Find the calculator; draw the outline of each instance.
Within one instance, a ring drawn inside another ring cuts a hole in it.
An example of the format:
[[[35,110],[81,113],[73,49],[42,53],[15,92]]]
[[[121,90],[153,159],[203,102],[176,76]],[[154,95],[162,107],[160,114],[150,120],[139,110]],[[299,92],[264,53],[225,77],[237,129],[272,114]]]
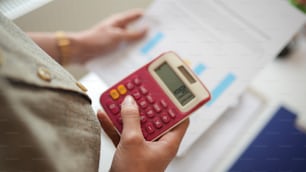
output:
[[[132,73],[122,80],[105,91],[100,97],[100,103],[108,116],[114,125],[119,135],[122,131],[121,104],[127,95],[131,95],[137,103],[139,108],[140,120],[143,136],[148,141],[154,141],[184,120],[194,111],[210,100],[210,94],[208,90],[192,71],[176,53],[170,51],[162,54],[144,66]]]

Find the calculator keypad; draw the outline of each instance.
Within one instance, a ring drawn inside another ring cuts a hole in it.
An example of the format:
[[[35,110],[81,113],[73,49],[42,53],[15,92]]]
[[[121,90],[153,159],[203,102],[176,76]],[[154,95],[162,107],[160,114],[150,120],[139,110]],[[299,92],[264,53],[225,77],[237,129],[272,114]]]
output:
[[[140,120],[143,134],[146,139],[149,140],[153,138],[156,130],[166,130],[168,125],[175,122],[176,115],[176,111],[172,108],[170,108],[169,104],[166,100],[159,98],[160,94],[154,94],[150,92],[150,86],[143,82],[139,77],[135,77],[131,80],[127,81],[123,81],[114,88],[110,89],[109,94],[109,100],[107,100],[106,105],[108,109],[111,114],[121,126],[120,125],[119,131],[123,130],[122,129],[122,121],[120,113],[120,105],[124,99],[125,95],[130,95],[134,97],[138,105],[140,114]]]

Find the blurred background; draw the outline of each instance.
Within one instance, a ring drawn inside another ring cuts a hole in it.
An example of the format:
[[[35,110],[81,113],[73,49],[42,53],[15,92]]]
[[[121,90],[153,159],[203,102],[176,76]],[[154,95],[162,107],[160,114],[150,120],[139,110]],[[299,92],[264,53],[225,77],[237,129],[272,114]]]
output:
[[[44,31],[51,32],[60,30],[69,31],[78,31],[90,27],[108,16],[117,12],[121,12],[133,8],[146,8],[152,0],[131,0],[127,1],[117,0],[92,0],[88,1],[80,0],[7,0],[0,0],[1,11],[8,9],[8,14],[15,18],[14,21],[19,27],[25,31]],[[68,66],[67,68],[75,77],[79,79],[87,73],[86,69],[80,66]]]

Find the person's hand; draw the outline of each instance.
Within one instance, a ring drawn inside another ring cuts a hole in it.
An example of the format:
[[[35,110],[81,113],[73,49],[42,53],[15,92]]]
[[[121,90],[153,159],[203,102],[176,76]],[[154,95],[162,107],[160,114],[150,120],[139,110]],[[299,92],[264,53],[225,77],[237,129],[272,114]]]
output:
[[[108,118],[103,112],[99,111],[97,115],[102,127],[106,133],[111,139],[116,147],[117,147],[114,155],[110,171],[113,172],[136,172],[159,172],[164,171],[170,162],[175,156],[179,147],[181,141],[189,124],[189,118],[176,127],[161,137],[158,141],[152,142],[145,140],[142,133],[140,123],[140,118],[137,104],[131,96],[127,96],[122,104],[122,108],[121,113],[123,124],[123,128],[121,138],[119,136],[116,132],[112,124]]]
[[[58,46],[58,39],[59,35],[54,33],[40,32],[29,32],[27,33],[36,44],[38,45],[47,53],[53,58],[60,63],[64,65],[75,63],[81,64],[86,62],[96,57],[103,55],[116,49],[119,44],[123,42],[129,42],[137,40],[144,37],[147,31],[147,28],[129,29],[128,25],[140,18],[143,14],[143,11],[137,9],[114,15],[101,22],[95,26],[83,31],[77,32],[66,32],[59,37],[65,38],[64,42],[69,42],[68,49],[65,50],[65,56],[63,59],[63,55]]]
[[[138,19],[143,16],[143,11],[138,9],[134,9],[129,11],[117,14],[112,16],[101,22],[95,26],[89,29],[75,34],[76,38],[79,42],[78,50],[74,60],[78,63],[83,63],[89,60],[98,56],[103,55],[116,49],[116,48],[121,42],[125,41],[129,42],[137,40],[144,37],[146,33],[147,29],[145,27],[132,30],[127,28],[127,26]]]

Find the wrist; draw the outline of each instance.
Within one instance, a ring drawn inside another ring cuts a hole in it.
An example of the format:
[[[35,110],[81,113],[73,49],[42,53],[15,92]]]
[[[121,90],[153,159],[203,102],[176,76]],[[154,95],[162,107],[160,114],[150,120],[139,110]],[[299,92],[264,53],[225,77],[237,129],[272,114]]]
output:
[[[67,36],[65,32],[61,31],[57,31],[56,33],[55,31],[56,44],[58,52],[58,62],[62,65],[67,65],[69,63],[71,56],[71,41],[69,37]]]
[[[85,55],[84,52],[84,47],[82,39],[79,33],[75,32],[70,32],[72,33],[67,33],[68,38],[69,36],[70,42],[70,49],[71,47],[70,55],[71,55],[70,59],[70,63],[76,63],[80,64],[84,62],[83,60]]]
[[[75,63],[82,63],[82,59],[83,54],[82,51],[83,49],[82,42],[78,33],[57,31],[55,34],[57,44],[58,54],[59,55],[58,60],[61,65],[67,65]]]

